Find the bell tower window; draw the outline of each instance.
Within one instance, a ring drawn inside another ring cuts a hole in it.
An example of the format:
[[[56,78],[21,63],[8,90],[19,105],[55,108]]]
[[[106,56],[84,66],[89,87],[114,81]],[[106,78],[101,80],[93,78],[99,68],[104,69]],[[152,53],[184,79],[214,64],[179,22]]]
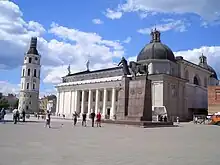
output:
[[[29,89],[29,83],[27,83],[27,89]]]
[[[34,69],[34,77],[36,77],[36,69]]]
[[[30,76],[30,69],[28,69],[28,76]]]
[[[29,58],[29,63],[33,62],[32,61],[32,58],[30,56]]]
[[[25,69],[23,69],[22,72],[22,76],[25,76]]]

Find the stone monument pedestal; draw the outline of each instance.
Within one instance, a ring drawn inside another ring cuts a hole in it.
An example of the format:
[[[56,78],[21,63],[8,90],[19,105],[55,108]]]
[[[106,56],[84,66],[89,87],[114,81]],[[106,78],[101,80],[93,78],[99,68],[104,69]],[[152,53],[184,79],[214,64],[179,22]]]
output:
[[[151,87],[151,80],[147,79],[147,75],[142,75],[133,79],[129,77],[124,77],[122,81],[121,88],[119,92],[118,105],[118,110],[116,114],[118,120],[140,121],[152,121],[152,108]]]

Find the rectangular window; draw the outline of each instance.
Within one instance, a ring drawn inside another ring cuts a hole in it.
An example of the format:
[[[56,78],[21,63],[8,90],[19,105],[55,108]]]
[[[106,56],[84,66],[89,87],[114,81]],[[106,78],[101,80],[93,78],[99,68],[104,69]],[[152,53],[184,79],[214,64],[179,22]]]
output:
[[[99,98],[100,96],[99,100],[102,101],[103,101],[103,92],[101,90],[100,93]]]
[[[33,84],[33,90],[35,90],[35,84]]]
[[[94,91],[92,92],[93,102],[95,102],[96,96],[96,92]]]
[[[22,76],[25,76],[25,69],[23,69],[22,72]]]
[[[88,101],[89,92],[85,92],[85,96],[86,98],[85,99],[87,103]]]
[[[79,100],[82,101],[82,92],[80,92],[79,96]]]
[[[216,100],[220,100],[220,90],[218,89],[216,89],[215,92],[216,96],[215,97]]]
[[[107,101],[111,101],[111,91],[107,91]]]
[[[29,83],[27,83],[27,89],[29,89]]]
[[[119,91],[116,91],[116,101],[118,101]]]

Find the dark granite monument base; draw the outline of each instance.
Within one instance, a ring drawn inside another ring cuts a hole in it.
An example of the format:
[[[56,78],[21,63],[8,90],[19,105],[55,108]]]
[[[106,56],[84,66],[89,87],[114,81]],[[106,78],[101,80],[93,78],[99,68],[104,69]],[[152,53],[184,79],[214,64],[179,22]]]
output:
[[[116,113],[116,118],[121,121],[125,121],[125,120],[138,122],[143,121],[152,121],[152,108],[151,87],[151,82],[147,77],[147,75],[142,75],[135,78],[125,77],[124,77],[121,84],[121,88],[119,92],[118,103],[118,109]]]
[[[174,126],[173,122],[157,122],[147,121],[143,121],[127,120],[104,120],[101,122],[105,123],[112,124],[130,125],[137,126],[145,128],[161,127],[174,127],[175,125]]]

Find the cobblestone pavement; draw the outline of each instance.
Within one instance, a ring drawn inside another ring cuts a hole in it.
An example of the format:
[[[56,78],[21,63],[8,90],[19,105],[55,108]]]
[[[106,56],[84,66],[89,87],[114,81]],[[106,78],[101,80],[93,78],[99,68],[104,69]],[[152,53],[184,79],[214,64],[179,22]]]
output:
[[[81,127],[80,123],[75,127],[73,127],[71,122],[66,122],[55,120],[52,123],[52,129],[44,128],[44,123],[20,123],[16,125],[12,124],[12,123],[0,124],[0,165],[86,165],[160,165],[220,165],[219,139],[220,135],[220,127],[216,126],[185,124],[181,124],[180,127],[170,128],[151,128],[147,129],[128,126],[105,124],[102,128]]]

